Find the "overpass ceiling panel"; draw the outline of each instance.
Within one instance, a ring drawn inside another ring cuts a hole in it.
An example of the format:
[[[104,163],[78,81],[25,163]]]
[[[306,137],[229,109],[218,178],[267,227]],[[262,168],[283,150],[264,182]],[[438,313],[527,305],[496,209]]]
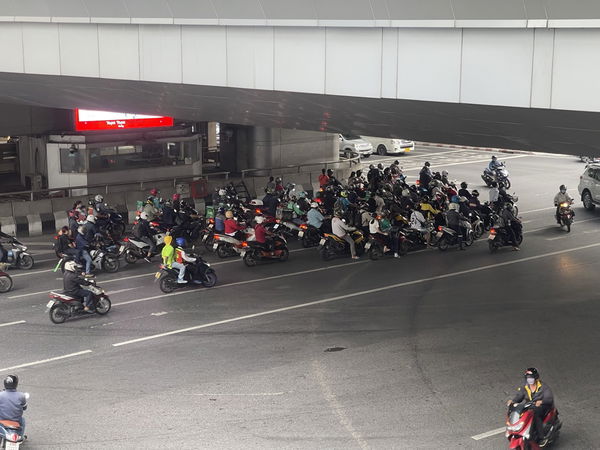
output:
[[[504,0],[500,1],[494,0],[453,0],[454,11],[457,20],[514,20],[526,20],[523,0]]]
[[[373,21],[374,19],[372,8],[369,0],[321,0],[315,2],[318,19],[327,21],[338,20],[363,20]]]
[[[132,19],[139,18],[159,18],[172,23],[172,13],[166,0],[124,0],[125,5]]]
[[[385,0],[389,14],[391,20],[453,20],[454,16],[450,0],[422,0],[418,1],[410,0]]]
[[[27,21],[35,19],[37,21],[50,21],[50,10],[45,0],[21,0],[17,1],[14,1],[15,7],[14,12],[15,20],[20,21]]]
[[[546,4],[546,0],[524,0],[525,10],[526,15],[527,19],[531,20],[538,19],[547,20]]]
[[[130,14],[122,0],[83,0],[84,4],[88,11],[91,18],[120,19],[125,22],[130,22]]]
[[[313,0],[302,1],[294,0],[260,0],[266,16],[270,20],[311,20],[316,21],[317,17],[315,4]]]
[[[74,19],[74,18],[85,19],[86,22],[89,22],[89,16],[90,14],[83,2],[83,0],[46,0],[51,16],[54,18],[60,19],[60,21],[68,21],[69,18]]]
[[[182,24],[218,24],[218,17],[211,0],[166,0],[169,7],[173,15],[175,23]]]
[[[576,1],[554,0],[546,0],[548,17],[549,20],[574,19],[600,19],[600,3],[596,0],[580,0]]]
[[[266,17],[259,0],[213,0],[213,2],[217,15],[220,19],[221,23],[229,23],[234,24],[240,20],[248,21],[249,20],[266,22]]]

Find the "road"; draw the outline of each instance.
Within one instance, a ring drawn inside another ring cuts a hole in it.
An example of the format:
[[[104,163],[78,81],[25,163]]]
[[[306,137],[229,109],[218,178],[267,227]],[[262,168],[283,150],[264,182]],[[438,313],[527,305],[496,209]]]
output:
[[[55,272],[48,238],[27,240],[41,262],[31,272],[14,272],[15,290],[0,297],[0,376],[15,372],[21,377],[22,389],[31,392],[27,449],[165,448],[260,449],[506,449],[504,434],[493,433],[504,424],[504,403],[521,381],[524,367],[536,366],[555,393],[564,424],[559,448],[585,449],[598,448],[600,414],[594,393],[600,388],[600,360],[595,356],[600,339],[598,291],[600,212],[587,212],[576,202],[576,221],[569,235],[554,223],[552,201],[559,184],[566,183],[574,196],[583,165],[575,158],[538,155],[498,155],[508,165],[524,223],[525,239],[520,253],[505,249],[490,255],[484,238],[465,252],[426,250],[401,258],[376,261],[341,259],[323,263],[314,249],[303,249],[295,242],[288,262],[247,268],[237,259],[219,260],[209,255],[220,280],[214,289],[186,289],[162,296],[152,277],[157,267],[143,262],[125,267],[115,274],[99,274],[98,281],[110,294],[115,308],[105,317],[93,316],[53,326],[45,312],[48,291],[62,284]],[[491,154],[485,152],[421,149],[400,159],[408,174],[414,177],[425,159],[448,168],[451,179],[465,180],[487,198],[479,174]]]

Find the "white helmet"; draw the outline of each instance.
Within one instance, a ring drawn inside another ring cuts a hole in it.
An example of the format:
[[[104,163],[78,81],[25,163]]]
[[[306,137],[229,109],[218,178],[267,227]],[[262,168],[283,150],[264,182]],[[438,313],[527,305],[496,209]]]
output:
[[[96,195],[95,197],[95,201],[99,203],[104,201],[102,200],[104,200],[102,195]]]
[[[311,208],[318,208],[318,206],[319,206],[317,202],[313,202],[310,204]]]
[[[146,212],[142,212],[140,215],[140,219],[147,220],[148,220],[148,214]]]
[[[255,206],[263,206],[263,201],[258,199],[254,199],[250,201],[250,205]]]
[[[447,177],[448,175],[448,171],[444,170],[442,172],[442,176],[443,176]]]
[[[255,221],[259,224],[263,223],[265,219],[264,216],[256,216],[255,219]]]
[[[226,190],[222,188],[220,190],[219,188],[218,195],[221,196],[225,196],[226,194]]]
[[[67,271],[72,272],[76,272],[77,270],[77,265],[75,261],[67,261],[64,266],[64,269]]]
[[[86,221],[92,223],[96,223],[96,218],[92,215],[88,215],[86,219]]]

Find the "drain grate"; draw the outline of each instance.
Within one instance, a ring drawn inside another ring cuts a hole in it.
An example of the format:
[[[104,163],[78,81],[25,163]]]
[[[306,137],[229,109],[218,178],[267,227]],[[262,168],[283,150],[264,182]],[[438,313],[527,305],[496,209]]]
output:
[[[336,352],[341,351],[346,349],[345,347],[341,347],[337,346],[335,347],[330,347],[323,351],[326,352]]]

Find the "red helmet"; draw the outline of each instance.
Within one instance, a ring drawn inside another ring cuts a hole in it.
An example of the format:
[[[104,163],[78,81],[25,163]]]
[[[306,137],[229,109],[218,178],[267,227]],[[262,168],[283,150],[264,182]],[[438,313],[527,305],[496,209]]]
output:
[[[150,190],[150,194],[151,196],[155,196],[158,195],[159,192],[158,189],[154,188]]]
[[[179,201],[181,197],[182,196],[178,193],[174,193],[172,196],[172,200],[175,201]]]

